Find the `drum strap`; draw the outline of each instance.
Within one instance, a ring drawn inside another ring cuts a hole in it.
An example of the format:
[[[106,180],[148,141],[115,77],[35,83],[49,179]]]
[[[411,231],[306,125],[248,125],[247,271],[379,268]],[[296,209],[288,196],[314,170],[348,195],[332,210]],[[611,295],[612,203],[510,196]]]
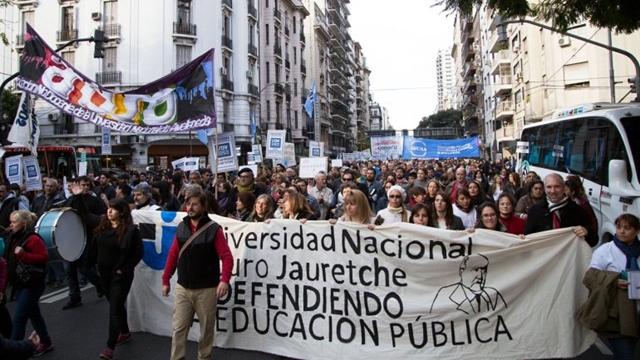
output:
[[[187,247],[194,241],[196,237],[209,227],[214,224],[214,221],[210,221],[199,229],[189,237],[180,250],[178,258],[179,259],[182,254]]]

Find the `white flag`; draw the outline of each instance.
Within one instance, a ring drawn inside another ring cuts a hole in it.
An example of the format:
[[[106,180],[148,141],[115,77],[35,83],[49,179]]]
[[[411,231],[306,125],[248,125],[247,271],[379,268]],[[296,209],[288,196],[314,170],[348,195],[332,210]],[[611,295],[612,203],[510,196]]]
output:
[[[19,145],[29,148],[34,156],[37,156],[37,147],[40,131],[34,107],[34,101],[28,93],[23,92],[17,114],[12,127],[8,136],[8,140],[13,143]]]

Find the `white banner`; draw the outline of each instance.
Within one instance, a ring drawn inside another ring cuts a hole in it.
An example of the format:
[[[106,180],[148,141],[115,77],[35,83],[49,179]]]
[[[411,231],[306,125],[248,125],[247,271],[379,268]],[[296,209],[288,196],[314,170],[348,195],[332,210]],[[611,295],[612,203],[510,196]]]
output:
[[[34,191],[43,189],[39,164],[39,159],[35,156],[26,156],[22,158],[22,166],[24,170],[24,173],[27,191]]]
[[[587,299],[588,290],[580,283],[588,267],[592,250],[568,228],[526,236],[525,241],[508,234],[484,230],[473,233],[450,231],[404,223],[378,226],[373,232],[362,225],[340,222],[333,226],[324,221],[309,221],[303,225],[293,220],[272,220],[270,224],[241,222],[212,215],[222,227],[234,257],[234,267],[230,294],[219,300],[216,346],[254,350],[295,358],[316,359],[369,359],[392,353],[394,358],[409,359],[526,359],[575,357],[595,342],[596,334],[583,327],[574,317],[575,310]],[[145,331],[170,337],[173,299],[161,297],[161,275],[176,228],[185,213],[134,211],[134,221],[140,224],[145,250],[143,262],[138,266],[128,301],[129,324],[132,331]],[[198,339],[198,326],[193,326],[189,339]]]
[[[332,159],[331,162],[331,167],[341,167],[343,166],[343,162],[342,159]]]
[[[238,161],[235,150],[236,149],[235,142],[235,137],[233,132],[223,133],[217,136],[217,152],[218,165],[217,172],[226,172],[238,170]],[[216,151],[214,148],[213,151]]]
[[[370,137],[371,149],[371,157],[376,160],[397,159],[402,156],[404,143],[403,144],[404,138],[401,136],[390,136],[386,137]]]
[[[248,162],[249,164],[262,163],[263,161],[262,150],[261,145],[252,145],[252,153],[248,154]]]
[[[26,92],[23,92],[13,125],[8,135],[7,140],[15,144],[29,148],[34,156],[37,156],[37,149],[40,133],[40,129],[36,114],[35,113],[35,100],[32,99],[31,95]]]
[[[266,151],[265,157],[273,159],[276,158],[283,158],[285,151],[285,140],[286,130],[268,130],[267,134],[267,138]]]
[[[174,170],[179,168],[183,170],[184,171],[189,171],[198,170],[199,158],[195,157],[183,157],[183,158],[173,161],[172,162],[172,166]]]
[[[23,173],[22,166],[22,160],[21,162],[22,154],[17,156],[8,157],[4,159],[5,163],[5,174],[7,179],[10,184],[16,183],[17,184],[22,184],[22,177]]]
[[[315,178],[316,174],[321,171],[327,172],[328,159],[327,157],[315,158],[300,158],[300,164],[299,177],[305,179],[311,178]]]
[[[103,127],[102,130],[102,155],[111,155],[112,153],[112,147],[110,135],[111,129],[107,127]]]

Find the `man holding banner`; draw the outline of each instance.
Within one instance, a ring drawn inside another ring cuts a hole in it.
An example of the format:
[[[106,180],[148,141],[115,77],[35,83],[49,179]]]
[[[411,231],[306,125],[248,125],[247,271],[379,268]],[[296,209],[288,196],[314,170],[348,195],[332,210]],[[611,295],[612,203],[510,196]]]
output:
[[[194,313],[197,314],[200,325],[200,336],[198,348],[198,360],[210,359],[214,340],[214,330],[218,299],[227,294],[233,267],[233,257],[223,233],[222,228],[207,215],[207,196],[203,191],[191,192],[186,199],[187,216],[178,226],[174,240],[170,249],[162,278],[162,295],[166,297],[170,291],[170,280],[177,268],[178,276],[175,292],[175,307],[173,315],[173,333],[170,360],[184,360],[188,333],[193,323]],[[222,260],[222,272],[219,266]]]

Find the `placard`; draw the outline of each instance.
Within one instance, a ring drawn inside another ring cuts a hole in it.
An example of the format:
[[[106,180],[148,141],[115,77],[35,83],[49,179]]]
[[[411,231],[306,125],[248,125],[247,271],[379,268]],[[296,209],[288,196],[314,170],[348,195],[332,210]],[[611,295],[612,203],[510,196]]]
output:
[[[518,140],[517,145],[516,153],[529,153],[529,142],[523,141],[519,141]]]
[[[236,154],[235,136],[233,132],[226,132],[218,135],[217,140],[217,172],[226,172],[238,170],[238,160]],[[214,148],[214,154],[216,151]]]
[[[22,166],[22,160],[21,162],[22,155],[18,155],[16,156],[8,157],[4,160],[5,162],[5,174],[7,179],[10,184],[16,183],[17,184],[22,184],[22,177],[23,173]]]
[[[629,299],[636,300],[640,300],[640,270],[627,270],[629,284],[628,285],[628,295]]]
[[[322,171],[327,172],[328,157],[322,157],[318,158],[312,157],[314,158],[300,158],[300,164],[299,177],[305,179],[311,178],[315,178],[318,172]]]
[[[189,171],[198,170],[199,158],[195,157],[183,157],[183,158],[173,161],[172,162],[172,166],[174,170],[177,169],[181,169],[184,171]]]
[[[294,166],[298,163],[296,162],[295,149],[295,144],[293,143],[285,143],[284,150],[284,159],[287,165],[285,166]]]
[[[24,170],[24,173],[27,191],[34,191],[43,189],[41,175],[39,165],[39,159],[35,156],[26,156],[22,158],[22,166]]]
[[[284,158],[285,148],[285,140],[286,130],[268,130],[267,135],[267,139],[266,152],[265,157],[273,159],[280,158]]]
[[[332,159],[331,162],[331,166],[332,168],[335,167],[341,168],[343,165],[343,160],[341,159]]]
[[[259,145],[252,145],[252,153],[248,154],[248,163],[251,164],[261,163],[263,162],[262,151],[262,147]]]
[[[112,148],[111,139],[110,135],[111,129],[107,127],[103,127],[102,130],[102,155],[111,155],[112,153]]]
[[[78,164],[78,175],[81,176],[86,176],[87,174],[87,168],[88,162],[86,161],[80,161]]]
[[[324,155],[324,143],[322,142],[313,141],[309,141],[309,157],[323,157]]]

